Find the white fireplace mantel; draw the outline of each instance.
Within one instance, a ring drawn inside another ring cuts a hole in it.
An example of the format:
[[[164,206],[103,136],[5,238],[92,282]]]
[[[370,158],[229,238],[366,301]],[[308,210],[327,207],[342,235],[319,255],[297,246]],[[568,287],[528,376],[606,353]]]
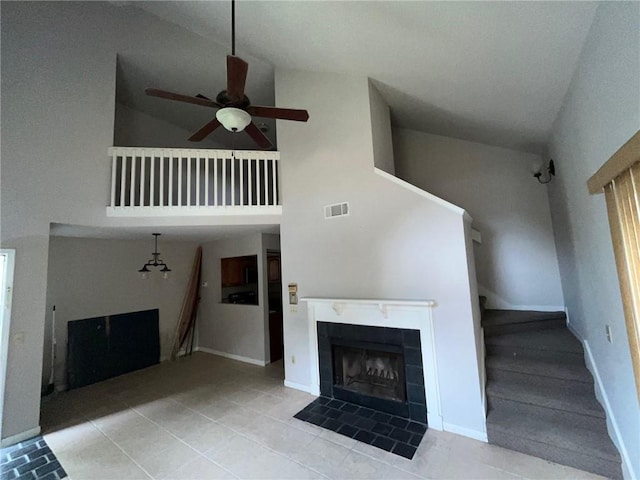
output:
[[[308,311],[311,379],[310,393],[320,395],[320,379],[319,368],[317,322],[325,322],[418,330],[420,334],[425,388],[427,403],[427,419],[429,428],[443,430],[443,422],[441,414],[438,373],[433,326],[432,309],[437,303],[431,300],[414,301],[410,300],[375,299],[317,298],[308,297],[300,299],[308,303]]]

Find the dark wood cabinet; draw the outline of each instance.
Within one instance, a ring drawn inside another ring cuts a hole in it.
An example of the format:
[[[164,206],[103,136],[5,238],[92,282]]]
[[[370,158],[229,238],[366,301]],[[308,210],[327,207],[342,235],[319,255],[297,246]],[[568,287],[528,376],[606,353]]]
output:
[[[251,283],[257,282],[257,255],[225,258],[221,258],[221,279],[222,287],[229,287],[242,286]]]

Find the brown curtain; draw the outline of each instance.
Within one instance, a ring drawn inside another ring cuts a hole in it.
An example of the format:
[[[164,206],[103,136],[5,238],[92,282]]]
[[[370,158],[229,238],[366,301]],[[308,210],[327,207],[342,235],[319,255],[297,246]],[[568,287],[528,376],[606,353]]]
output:
[[[621,291],[637,392],[640,402],[640,161],[630,167],[607,184],[604,188],[613,243]]]

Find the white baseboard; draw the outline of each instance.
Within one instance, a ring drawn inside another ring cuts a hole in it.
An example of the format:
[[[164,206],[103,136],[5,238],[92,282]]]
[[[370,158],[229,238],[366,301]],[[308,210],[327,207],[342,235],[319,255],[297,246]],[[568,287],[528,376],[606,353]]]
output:
[[[311,388],[307,385],[300,384],[293,382],[289,381],[285,379],[284,384],[286,387],[302,391],[307,393],[311,393]]]
[[[639,479],[638,472],[634,472],[632,463],[620,432],[617,421],[613,412],[606,392],[603,386],[602,380],[592,354],[588,341],[582,339],[580,335],[568,324],[569,330],[580,340],[584,348],[586,365],[595,380],[595,391],[596,397],[604,408],[606,414],[607,428],[610,437],[619,451],[622,462],[623,478],[628,479]]]
[[[488,442],[487,435],[486,431],[478,431],[445,422],[443,422],[443,429],[448,432],[457,434],[471,438],[479,441]]]
[[[247,357],[233,354],[203,347],[198,346],[194,348],[194,351],[199,351],[216,355],[231,359],[236,360],[255,365],[262,366],[266,366],[268,362]]]
[[[509,310],[528,311],[555,312],[558,311],[565,312],[565,305],[560,306],[548,305],[509,305],[505,308]]]
[[[0,442],[0,447],[2,448],[7,447],[22,441],[26,440],[35,436],[39,435],[41,430],[40,425],[34,428],[8,437],[3,438]]]

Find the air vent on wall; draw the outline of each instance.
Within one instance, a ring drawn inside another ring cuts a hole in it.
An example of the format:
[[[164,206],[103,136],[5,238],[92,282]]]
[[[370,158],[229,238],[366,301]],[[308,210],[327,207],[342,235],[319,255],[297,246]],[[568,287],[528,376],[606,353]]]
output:
[[[324,209],[325,219],[341,216],[348,215],[349,213],[349,207],[348,202],[339,203],[325,206]]]

